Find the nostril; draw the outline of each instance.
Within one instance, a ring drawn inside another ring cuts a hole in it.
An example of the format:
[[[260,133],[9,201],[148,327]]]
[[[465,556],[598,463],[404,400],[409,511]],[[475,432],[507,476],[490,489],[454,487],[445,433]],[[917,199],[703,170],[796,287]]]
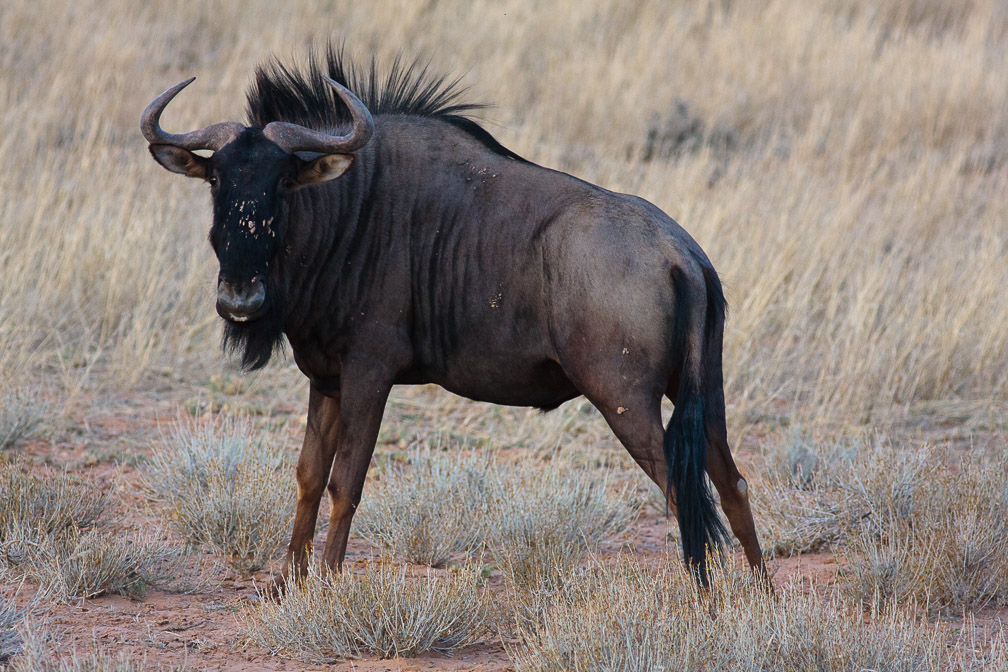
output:
[[[219,278],[218,285],[217,299],[218,307],[232,316],[243,315],[249,315],[260,309],[264,303],[266,294],[264,283],[261,278],[257,277],[243,283],[233,283],[223,278]]]

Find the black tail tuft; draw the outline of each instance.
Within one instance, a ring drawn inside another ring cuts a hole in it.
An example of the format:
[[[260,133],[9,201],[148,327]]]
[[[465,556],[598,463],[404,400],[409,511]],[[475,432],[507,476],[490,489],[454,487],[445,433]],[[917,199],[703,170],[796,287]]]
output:
[[[728,538],[728,533],[716,511],[715,504],[705,473],[707,437],[705,427],[704,401],[699,393],[687,388],[680,390],[678,401],[666,430],[664,440],[665,459],[668,466],[669,491],[675,494],[678,521],[686,564],[697,570],[702,581],[707,582],[705,558],[708,551],[718,551]]]

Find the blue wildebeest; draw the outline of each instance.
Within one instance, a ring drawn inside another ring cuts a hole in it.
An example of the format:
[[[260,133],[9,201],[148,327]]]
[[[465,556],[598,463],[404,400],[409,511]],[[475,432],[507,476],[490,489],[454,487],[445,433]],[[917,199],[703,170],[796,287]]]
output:
[[[457,83],[428,76],[425,69],[397,64],[381,79],[373,68],[354,71],[332,48],[300,69],[274,61],[259,68],[248,94],[248,126],[232,120],[180,135],[160,129],[162,110],[192,79],[164,91],[143,113],[141,127],[154,159],[168,170],[207,181],[213,198],[213,221],[209,239],[219,261],[216,308],[224,322],[224,341],[250,370],[265,365],[286,336],[297,365],[310,381],[308,425],[296,471],[298,501],[287,561],[278,580],[305,573],[322,494],[328,490],[332,506],[324,559],[333,569],[340,566],[392,385],[432,383],[474,400],[551,409],[582,394],[600,411],[619,440],[676,509],[685,558],[705,578],[704,553],[727,539],[704,475],[705,468],[720,495],[722,508],[754,571],[766,576],[747,494],[727,444],[722,374],[722,340],[726,306],[718,276],[704,252],[688,233],[656,206],[635,196],[615,193],[527,161],[504,147],[466,114],[477,107],[460,101]],[[675,404],[670,422],[663,428],[660,405],[663,394]]]

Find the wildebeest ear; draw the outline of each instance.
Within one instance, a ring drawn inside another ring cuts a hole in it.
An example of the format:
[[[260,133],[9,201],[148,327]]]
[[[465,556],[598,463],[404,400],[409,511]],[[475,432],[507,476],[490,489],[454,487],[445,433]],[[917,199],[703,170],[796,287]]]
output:
[[[347,171],[353,162],[355,156],[347,154],[327,154],[310,161],[301,161],[296,180],[297,187],[307,186],[324,182],[337,178]]]
[[[167,170],[194,178],[206,179],[208,172],[208,167],[206,159],[190,151],[172,145],[162,144],[150,144],[149,150],[154,159]]]

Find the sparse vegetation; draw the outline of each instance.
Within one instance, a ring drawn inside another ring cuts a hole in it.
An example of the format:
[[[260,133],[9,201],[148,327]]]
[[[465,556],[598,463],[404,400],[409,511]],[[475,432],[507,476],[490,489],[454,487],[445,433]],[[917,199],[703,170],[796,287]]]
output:
[[[193,543],[207,547],[221,554],[238,571],[252,571],[266,566],[281,553],[285,535],[289,533],[293,515],[293,468],[287,468],[285,453],[268,445],[263,434],[254,430],[246,417],[220,416],[207,421],[188,421],[180,419],[157,445],[143,475],[143,488],[151,499],[165,503],[170,509],[169,518],[180,534]]]
[[[18,631],[18,627],[22,623],[23,615],[5,596],[0,595],[0,665],[4,665],[21,650],[21,637]]]
[[[846,554],[852,591],[859,599],[871,603],[895,601],[902,604],[913,602],[934,611],[958,612],[1008,598],[1008,490],[1004,478],[1007,461],[1003,451],[992,457],[963,456],[961,465],[954,464],[950,453],[924,447],[912,450],[900,448],[878,438],[837,443],[816,448],[796,436],[790,440],[769,444],[754,502],[769,546],[777,553],[786,554],[832,548]]]
[[[483,545],[488,511],[492,496],[490,481],[494,468],[492,451],[474,456],[461,456],[456,452],[427,451],[414,451],[410,460],[410,468],[392,462],[378,481],[370,483],[354,521],[354,532],[386,552],[410,562],[440,567],[455,556],[474,552]]]
[[[264,601],[245,617],[246,625],[253,640],[275,651],[287,651],[309,660],[330,661],[367,655],[409,657],[428,650],[450,651],[474,642],[486,631],[487,609],[478,566],[465,566],[445,572],[428,571],[421,575],[411,575],[405,567],[383,563],[371,564],[338,574],[330,574],[312,562],[308,577],[289,587],[277,603]]]
[[[0,392],[0,449],[8,448],[20,440],[32,436],[38,429],[50,410],[50,405],[37,395],[20,388],[16,388],[10,391]]]
[[[163,587],[180,586],[178,579],[185,569],[187,556],[174,546],[150,536],[124,533],[107,527],[108,495],[99,492],[95,486],[64,473],[46,477],[25,470],[21,465],[9,463],[0,466],[0,576],[6,581],[26,579],[40,585],[40,594],[60,601],[91,597],[112,592],[139,598],[151,584]]]
[[[866,602],[916,603],[934,612],[956,614],[979,609],[992,601],[1002,607],[1008,600],[1008,491],[1005,484],[1006,462],[1001,460],[994,464],[965,464],[959,471],[951,472],[930,467],[927,479],[916,483],[895,512],[872,510],[866,517],[873,522],[860,527],[848,547],[850,582],[855,595]]]
[[[60,601],[96,597],[110,592],[135,598],[143,597],[150,586],[182,589],[179,579],[186,569],[187,555],[174,545],[148,536],[98,528],[82,530],[73,526],[56,534],[21,526],[5,540],[0,574],[6,578],[24,578],[40,585],[40,595]]]
[[[44,475],[28,470],[26,465],[16,462],[0,464],[0,542],[5,542],[12,536],[28,530],[46,534],[59,534],[71,529],[86,529],[96,524],[104,515],[108,505],[108,494],[100,492],[97,488],[78,477],[62,472]]]
[[[576,467],[558,457],[554,462],[514,464],[499,460],[489,448],[474,456],[460,457],[456,446],[447,451],[414,451],[408,468],[393,465],[366,493],[354,527],[357,533],[395,556],[418,563],[439,567],[453,557],[486,547],[506,575],[516,582],[529,583],[549,566],[548,573],[564,572],[577,563],[583,551],[622,533],[633,520],[641,504],[626,488],[611,488],[605,472]]]
[[[577,564],[585,551],[595,549],[600,542],[617,538],[636,517],[642,502],[626,488],[610,489],[607,473],[575,468],[559,458],[547,464],[523,463],[499,469],[494,485],[494,497],[487,525],[487,545],[496,564],[516,588],[534,590],[550,584]]]
[[[115,655],[102,651],[95,651],[87,653],[67,652],[60,649],[52,634],[38,625],[25,623],[21,630],[24,640],[24,649],[11,660],[7,669],[11,672],[146,672],[156,670],[160,672],[172,672],[185,669],[172,666],[160,665],[156,667],[147,664],[146,660],[137,658],[125,652]]]
[[[947,630],[918,620],[913,614],[896,609],[864,617],[857,605],[807,592],[794,585],[781,588],[774,597],[756,588],[744,573],[721,566],[714,573],[709,591],[700,589],[675,560],[653,569],[634,561],[623,560],[611,566],[594,563],[564,583],[563,589],[554,594],[536,622],[520,620],[518,644],[510,648],[516,669],[522,672],[546,672],[682,670],[768,671],[793,670],[925,672],[1003,669],[1008,663],[1008,653],[1002,640],[981,654],[950,647],[952,636]]]

